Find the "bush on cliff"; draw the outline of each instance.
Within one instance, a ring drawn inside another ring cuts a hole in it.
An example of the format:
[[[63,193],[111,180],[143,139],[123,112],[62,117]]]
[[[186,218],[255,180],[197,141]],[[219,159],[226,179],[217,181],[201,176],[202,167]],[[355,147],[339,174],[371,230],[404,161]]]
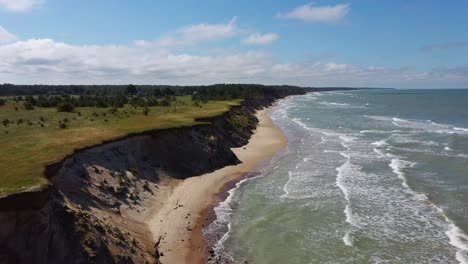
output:
[[[73,112],[74,110],[74,105],[69,102],[62,102],[57,105],[57,111],[60,112]]]

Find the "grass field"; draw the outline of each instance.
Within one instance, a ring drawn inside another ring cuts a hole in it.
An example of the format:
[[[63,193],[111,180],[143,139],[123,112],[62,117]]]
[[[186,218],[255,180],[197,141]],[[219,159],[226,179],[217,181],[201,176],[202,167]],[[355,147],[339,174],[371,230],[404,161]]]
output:
[[[222,114],[232,106],[238,105],[241,101],[211,101],[205,104],[201,108],[193,105],[189,97],[176,97],[178,101],[175,112],[173,107],[151,107],[147,116],[143,114],[143,107],[135,108],[128,106],[118,109],[116,113],[111,113],[110,108],[95,108],[88,107],[76,108],[74,113],[57,112],[56,108],[36,108],[32,110],[21,110],[22,102],[17,103],[10,101],[5,105],[0,107],[0,120],[9,119],[11,123],[6,126],[0,123],[0,196],[41,187],[46,183],[43,173],[46,164],[61,160],[65,156],[72,153],[76,149],[98,144],[103,141],[119,138],[131,133],[136,133],[154,129],[188,126],[196,124],[195,118],[210,117]],[[60,123],[65,123],[67,128],[59,128]],[[17,121],[23,119],[22,123]]]

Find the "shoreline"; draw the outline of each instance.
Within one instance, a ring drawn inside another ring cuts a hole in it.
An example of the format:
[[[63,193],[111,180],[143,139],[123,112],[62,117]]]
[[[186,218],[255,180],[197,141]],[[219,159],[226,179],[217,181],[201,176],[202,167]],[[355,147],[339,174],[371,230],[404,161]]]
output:
[[[247,144],[239,148],[231,149],[242,163],[236,165],[228,166],[207,174],[178,181],[175,185],[166,187],[173,189],[170,196],[163,201],[154,201],[159,207],[147,222],[148,227],[152,234],[162,263],[205,263],[210,255],[210,248],[203,237],[203,230],[214,216],[212,212],[214,207],[220,202],[220,195],[226,191],[227,186],[238,181],[248,173],[253,172],[270,159],[279,151],[287,145],[287,140],[280,128],[276,127],[268,114],[269,107],[256,112],[256,116],[259,120],[256,130]]]

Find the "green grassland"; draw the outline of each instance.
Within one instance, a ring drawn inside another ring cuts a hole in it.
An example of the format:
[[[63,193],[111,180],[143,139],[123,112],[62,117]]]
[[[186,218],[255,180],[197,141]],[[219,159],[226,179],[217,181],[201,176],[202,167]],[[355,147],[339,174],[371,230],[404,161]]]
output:
[[[232,106],[240,104],[240,100],[222,101],[210,101],[200,107],[193,104],[189,96],[177,97],[176,106],[165,107],[161,106],[149,107],[149,113],[145,116],[143,107],[134,108],[128,105],[115,111],[110,108],[82,107],[76,108],[74,113],[58,112],[56,108],[42,108],[36,107],[32,110],[24,110],[22,102],[15,102],[10,100],[4,105],[0,107],[0,121],[7,119],[11,122],[6,126],[0,123],[0,196],[42,187],[46,182],[43,173],[45,165],[61,160],[65,156],[77,149],[98,144],[104,141],[120,138],[131,133],[136,133],[156,129],[170,128],[195,125],[199,123],[194,119],[216,116],[225,112]],[[66,128],[60,128],[60,123],[65,123]]]

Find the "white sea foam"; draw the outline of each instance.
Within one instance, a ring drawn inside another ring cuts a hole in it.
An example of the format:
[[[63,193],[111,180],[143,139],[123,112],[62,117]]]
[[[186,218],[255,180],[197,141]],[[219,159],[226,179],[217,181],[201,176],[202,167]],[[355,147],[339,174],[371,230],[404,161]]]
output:
[[[431,132],[442,133],[447,133],[451,134],[456,133],[460,133],[464,134],[468,132],[468,129],[466,128],[455,127],[447,124],[442,124],[430,121],[431,120],[423,120],[411,119],[413,120],[399,118],[395,117],[377,116],[365,115],[364,117],[374,120],[378,121],[389,122],[398,127],[406,128],[410,128],[420,130]]]
[[[384,130],[361,130],[360,133],[363,134],[369,133],[382,134],[392,134],[396,133],[403,132],[405,131],[399,130],[390,130],[392,131]]]
[[[445,233],[450,240],[450,244],[458,249],[456,255],[456,259],[462,264],[468,264],[468,235],[466,234],[448,217],[443,209],[433,204],[432,204],[437,210],[443,216],[445,221],[448,225],[448,229]]]
[[[468,128],[465,128],[455,127],[452,129],[460,131],[468,132]]]
[[[340,189],[343,194],[346,201],[346,205],[344,211],[346,219],[346,222],[353,226],[357,226],[355,220],[353,219],[353,215],[351,207],[350,192],[345,183],[345,176],[353,175],[357,167],[351,163],[351,155],[346,152],[340,152],[340,155],[346,158],[346,160],[341,166],[336,168],[337,173],[336,178],[336,186]],[[341,140],[341,145],[346,148],[349,153],[350,150],[350,142],[354,141],[356,138],[346,135],[340,135],[339,137]],[[352,238],[350,236],[350,230],[348,230],[343,238],[343,242],[344,242],[346,246],[353,246]]]
[[[283,187],[284,194],[279,197],[283,198],[287,198],[289,194],[288,187],[288,186],[292,180],[292,174],[289,170],[288,174],[289,178],[285,185]]]
[[[321,101],[323,102],[319,102],[319,104],[330,106],[334,106],[345,107],[351,106],[349,104],[345,103],[339,103],[333,102]]]
[[[331,108],[351,108],[349,109],[358,108],[365,108],[367,107],[363,105],[357,106],[358,105],[353,105],[346,103],[341,103],[333,102],[324,101],[317,103],[324,106],[325,107],[318,107],[321,108],[326,108],[324,109]]]
[[[387,141],[385,138],[384,140],[380,140],[372,143],[370,144],[377,146],[372,150],[379,155],[378,156],[382,158],[382,157],[386,157],[386,155],[383,151],[378,148],[382,147],[387,146]]]
[[[408,183],[407,185],[406,173],[403,171],[408,168],[413,167],[417,164],[415,163],[403,160],[398,158],[393,158],[395,159],[392,159],[389,165],[392,169],[392,170],[402,181],[402,185],[407,188],[409,188]]]
[[[350,235],[350,231],[348,231],[343,238],[343,241],[346,246],[353,246],[353,240]]]
[[[344,164],[336,169],[338,173],[337,174],[336,180],[336,184],[342,192],[347,202],[349,202],[349,192],[344,183],[344,176],[346,171],[349,170],[349,169],[351,165],[349,161],[346,161]]]
[[[216,219],[205,229],[203,231],[205,237],[210,234],[212,235],[216,234],[223,233],[221,239],[213,241],[208,241],[213,248],[217,255],[223,257],[223,259],[229,259],[230,261],[234,261],[233,257],[228,254],[225,250],[224,244],[230,236],[231,230],[231,215],[233,211],[232,207],[232,203],[235,195],[237,191],[241,186],[249,181],[265,175],[262,173],[257,176],[244,179],[236,183],[235,187],[229,190],[227,198],[214,208]]]

